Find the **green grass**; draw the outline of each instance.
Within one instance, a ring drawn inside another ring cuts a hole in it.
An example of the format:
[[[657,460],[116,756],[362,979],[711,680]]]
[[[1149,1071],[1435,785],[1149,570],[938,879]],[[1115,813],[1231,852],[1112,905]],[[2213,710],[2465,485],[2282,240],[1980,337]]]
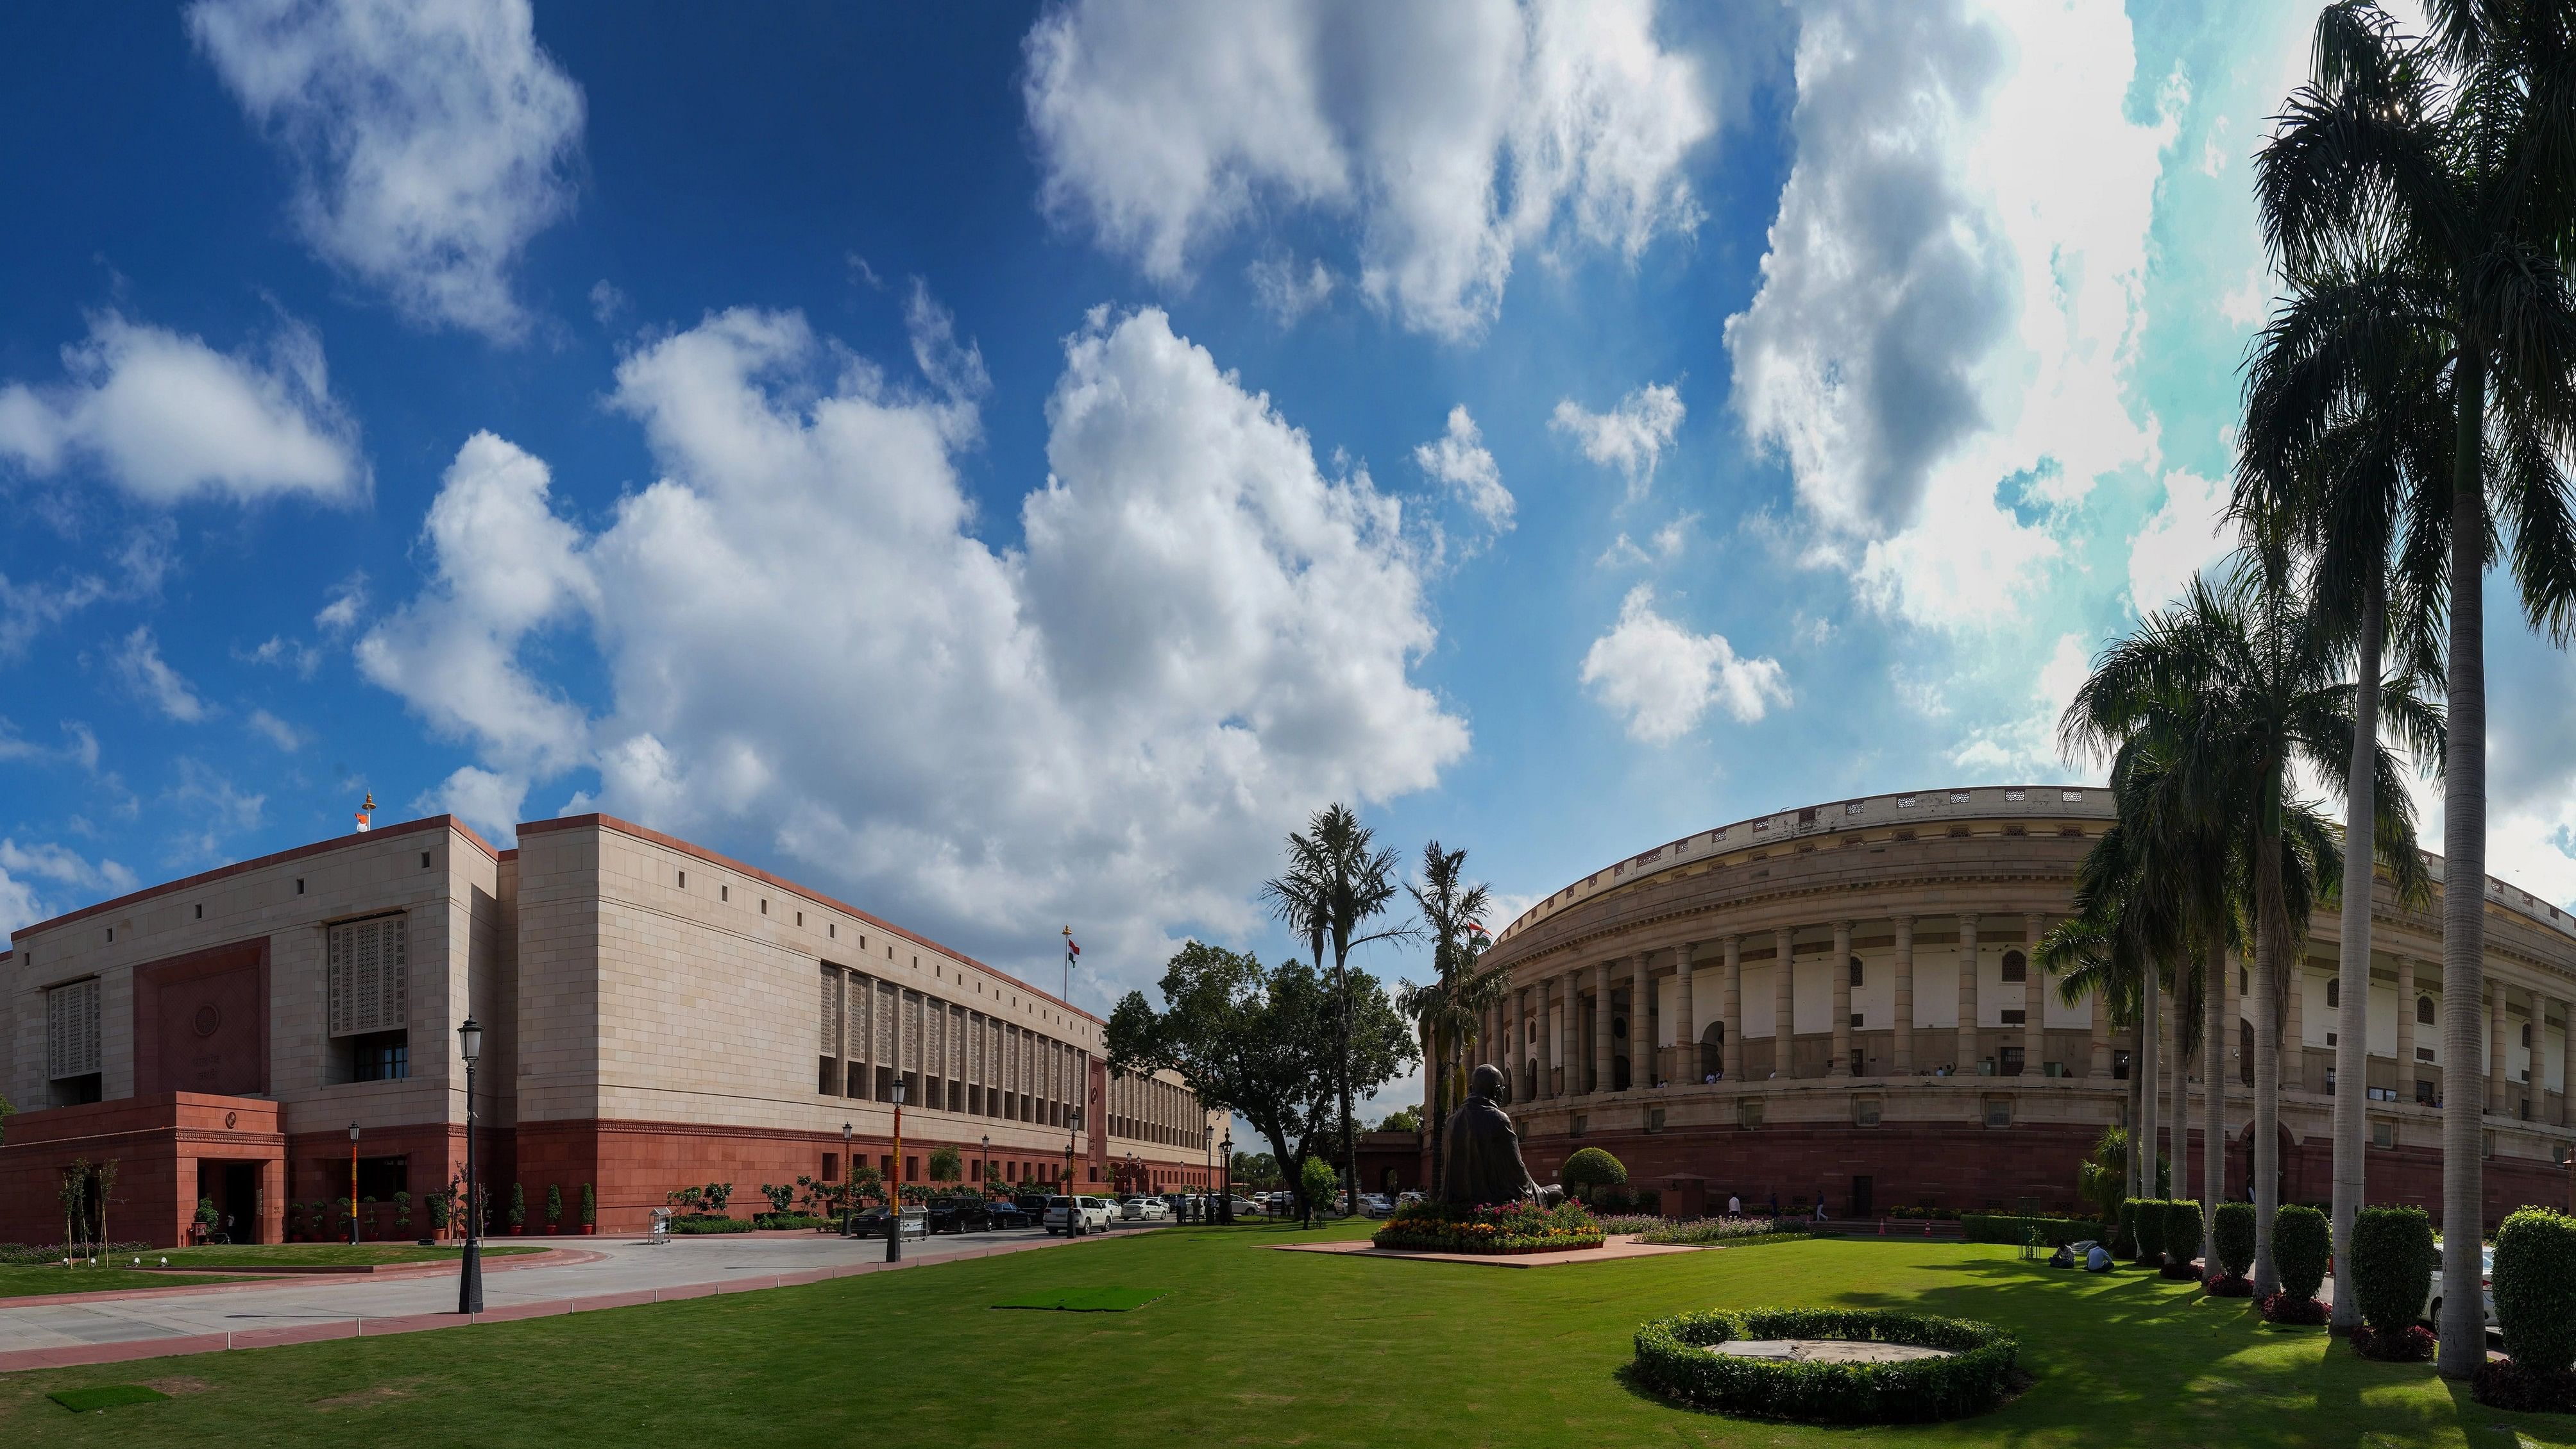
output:
[[[2324,1334],[2259,1331],[2246,1305],[2133,1271],[2097,1277],[2022,1262],[2015,1247],[1875,1240],[1794,1242],[1533,1270],[1269,1251],[1262,1245],[1323,1236],[1283,1229],[1180,1229],[777,1290],[446,1331],[0,1377],[0,1424],[13,1446],[241,1443],[326,1446],[356,1443],[818,1443],[895,1432],[957,1446],[1273,1445],[1330,1446],[1934,1446],[2233,1448],[2576,1445],[2576,1419],[2490,1411],[2422,1367],[2368,1363]],[[1637,1322],[1690,1308],[1789,1303],[1901,1306],[1999,1323],[2019,1335],[2034,1384],[2011,1405],[1971,1421],[1855,1432],[1752,1423],[1680,1411],[1630,1388],[1623,1376]],[[1148,1313],[1073,1315],[994,1314],[985,1305],[1033,1292],[1142,1283],[1171,1287]],[[140,1380],[175,1397],[101,1418],[63,1414],[42,1396],[64,1389]],[[1325,1235],[1358,1237],[1373,1225],[1354,1222]]]
[[[217,1276],[139,1271],[125,1267],[109,1266],[104,1258],[100,1266],[67,1268],[54,1264],[0,1265],[0,1298],[72,1293],[133,1291],[228,1280]]]
[[[1022,1296],[992,1304],[995,1309],[1024,1309],[1078,1312],[1127,1312],[1168,1295],[1169,1290],[1099,1287],[1055,1290]]]
[[[166,1258],[172,1266],[238,1269],[295,1265],[380,1265],[435,1261],[454,1261],[461,1253],[460,1247],[385,1243],[310,1243],[273,1245],[225,1245],[172,1249],[147,1255],[147,1262]],[[539,1245],[485,1243],[481,1251],[485,1258],[543,1251]]]
[[[147,1386],[131,1384],[111,1384],[95,1387],[60,1391],[47,1396],[54,1402],[75,1413],[86,1413],[110,1408],[165,1401],[169,1396]]]

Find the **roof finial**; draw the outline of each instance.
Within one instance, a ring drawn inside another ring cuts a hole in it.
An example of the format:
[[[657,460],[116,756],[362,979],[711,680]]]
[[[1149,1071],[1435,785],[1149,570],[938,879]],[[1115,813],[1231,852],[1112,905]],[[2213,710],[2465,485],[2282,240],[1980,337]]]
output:
[[[370,789],[366,794],[362,806],[355,816],[355,831],[362,833],[372,829],[372,813],[376,807]]]

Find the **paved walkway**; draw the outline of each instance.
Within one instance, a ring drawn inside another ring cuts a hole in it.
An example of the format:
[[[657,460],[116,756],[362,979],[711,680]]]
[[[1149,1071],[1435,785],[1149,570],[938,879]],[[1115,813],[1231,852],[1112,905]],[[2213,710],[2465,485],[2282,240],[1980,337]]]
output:
[[[259,1280],[14,1305],[0,1299],[0,1372],[463,1326],[453,1268],[433,1273]],[[1051,1238],[1035,1228],[993,1233],[943,1236],[906,1243],[903,1265],[885,1264],[883,1239],[853,1242],[830,1236],[682,1238],[658,1245],[637,1240],[593,1239],[534,1261],[486,1258],[483,1313],[471,1321],[504,1321],[808,1283],[919,1264],[955,1261],[1104,1240]],[[1121,1228],[1113,1236],[1151,1229]]]

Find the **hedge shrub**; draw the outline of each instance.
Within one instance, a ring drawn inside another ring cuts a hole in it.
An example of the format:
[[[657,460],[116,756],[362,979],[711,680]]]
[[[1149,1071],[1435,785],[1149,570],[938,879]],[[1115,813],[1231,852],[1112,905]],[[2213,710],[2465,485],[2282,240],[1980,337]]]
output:
[[[1587,1147],[1574,1152],[1559,1168],[1559,1180],[1569,1189],[1588,1198],[1600,1189],[1624,1183],[1628,1176],[1625,1166],[1612,1154],[1601,1148]]]
[[[1373,1247],[1389,1250],[1503,1255],[1599,1248],[1605,1240],[1600,1223],[1582,1203],[1568,1200],[1550,1207],[1524,1202],[1466,1207],[1424,1202],[1401,1204],[1372,1238]]]
[[[2433,1233],[2427,1214],[2416,1207],[2362,1207],[2357,1215],[2349,1251],[2351,1281],[2361,1319],[2378,1336],[2400,1335],[2419,1320],[2427,1302],[2436,1258]]]
[[[2524,1207],[2507,1218],[2497,1234],[2493,1270],[2493,1293],[2505,1352],[2518,1366],[2542,1372],[2565,1371],[2576,1358],[2576,1219],[2542,1208]]]
[[[2252,1266],[2256,1250],[2256,1216],[2253,1204],[2229,1200],[2217,1207],[2214,1234],[2221,1267],[2228,1278],[2243,1279]]]
[[[2134,1199],[2133,1217],[2136,1248],[2133,1260],[2142,1266],[2159,1267],[2163,1262],[2165,1237],[2165,1202],[2160,1199]]]
[[[1993,1408],[2009,1385],[2017,1354],[2017,1341],[1994,1325],[1909,1312],[1812,1308],[1764,1308],[1687,1314],[1642,1324],[1635,1337],[1637,1378],[1649,1388],[1694,1407],[1730,1413],[1821,1423],[1866,1423],[1952,1419]],[[1710,1353],[1709,1347],[1731,1339],[1837,1339],[1896,1343],[1948,1350],[1948,1355],[1872,1365],[1744,1358]]]
[[[2138,1252],[2136,1228],[2140,1199],[2124,1198],[2119,1205],[2113,1238],[2109,1249],[2115,1257],[2134,1258]]]
[[[755,1229],[751,1220],[718,1215],[692,1215],[673,1218],[669,1230],[676,1235],[710,1235],[749,1232]]]
[[[2283,1292],[2294,1299],[2313,1299],[2324,1278],[2331,1253],[2331,1225],[2326,1215],[2308,1206],[2284,1205],[2276,1209],[2273,1238],[2273,1250]]]
[[[1992,1214],[1962,1214],[1960,1220],[1966,1241],[2020,1246],[2030,1241],[2029,1235],[2036,1230],[2041,1244],[2051,1246],[2100,1238],[2104,1225],[2097,1219],[2064,1219]]]
[[[2188,1280],[2198,1276],[2191,1266],[2192,1260],[2199,1255],[2202,1232],[2202,1208],[2198,1200],[2169,1200],[2163,1204],[2163,1237],[2167,1260],[2164,1276]]]

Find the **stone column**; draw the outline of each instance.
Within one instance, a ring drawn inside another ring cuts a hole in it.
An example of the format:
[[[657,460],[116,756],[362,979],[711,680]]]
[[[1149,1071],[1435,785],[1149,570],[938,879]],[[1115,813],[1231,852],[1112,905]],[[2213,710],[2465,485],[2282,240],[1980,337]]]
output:
[[[1633,959],[1630,1022],[1630,1040],[1632,1068],[1631,1087],[1640,1090],[1651,1089],[1659,1079],[1654,1006],[1655,987],[1650,962],[1650,953],[1640,952]]]
[[[2560,1003],[2563,1022],[2561,1056],[2561,1099],[2559,1121],[2560,1126],[2576,1126],[2576,1108],[2571,1108],[2571,1099],[2576,1099],[2576,1000],[2561,999]]]
[[[1830,1026],[1832,1056],[1827,1076],[1852,1076],[1850,1056],[1851,1049],[1850,1016],[1851,1000],[1849,967],[1852,921],[1839,920],[1833,923],[1833,949],[1830,970],[1832,1020]]]
[[[2501,978],[2495,978],[2491,984],[2490,1007],[2491,1027],[2487,1069],[2488,1091],[2485,1111],[2504,1115],[2507,1111],[2507,1065],[2509,1060],[2507,1030],[2508,991]]]
[[[2025,914],[2025,976],[2023,988],[2025,1074],[2044,1074],[2045,1032],[2045,994],[2042,983],[2043,973],[2036,959],[2045,917],[2038,913]]]
[[[2396,974],[2395,1053],[2397,1065],[2394,1080],[2399,1103],[2414,1102],[2416,1004],[2418,995],[2415,983],[2415,959],[2402,954],[2396,957]]]
[[[2223,976],[2224,1015],[2223,1070],[2223,1090],[2232,1093],[2244,1090],[2243,1074],[2246,1065],[2243,1055],[2244,1028],[2241,989],[2247,969],[2245,958],[2231,952],[2226,955]]]
[[[1613,1066],[1614,1046],[1611,1030],[1613,1022],[1613,997],[1609,962],[1605,959],[1594,966],[1594,1001],[1593,1058],[1590,1068],[1590,1090],[1597,1094],[1609,1093],[1614,1087]]]
[[[1695,1015],[1694,954],[1698,943],[1685,942],[1677,954],[1675,1023],[1674,1027],[1676,1063],[1669,1079],[1677,1085],[1695,1084],[1701,1076]]]
[[[1977,1069],[1979,1000],[1977,941],[1977,916],[1962,915],[1957,918],[1959,939],[1956,955],[1959,965],[1956,1040],[1954,1070],[1963,1075],[1975,1075]]]
[[[1893,1074],[1901,1077],[1913,1075],[1913,924],[1913,916],[1900,916],[1893,919],[1895,951],[1895,975],[1893,989]]]
[[[1794,1001],[1793,930],[1783,929],[1774,931],[1775,955],[1775,1024],[1774,1029],[1775,1057],[1773,1075],[1785,1080],[1794,1076]]]
[[[2304,989],[2306,978],[2304,958],[2283,965],[2288,987],[2280,1053],[2282,1066],[2280,1086],[2285,1089],[2307,1090],[2304,1050]]]
[[[1562,1077],[1556,1093],[1566,1099],[1580,1095],[1582,1086],[1579,1061],[1579,968],[1572,968],[1560,977],[1559,1013],[1555,1040],[1558,1057],[1556,1064]]]
[[[1742,1001],[1741,936],[1731,935],[1723,939],[1721,1020],[1724,1024],[1725,1057],[1733,1063],[1731,1069],[1739,1081],[1745,1074],[1745,1040],[1743,1032]]]

